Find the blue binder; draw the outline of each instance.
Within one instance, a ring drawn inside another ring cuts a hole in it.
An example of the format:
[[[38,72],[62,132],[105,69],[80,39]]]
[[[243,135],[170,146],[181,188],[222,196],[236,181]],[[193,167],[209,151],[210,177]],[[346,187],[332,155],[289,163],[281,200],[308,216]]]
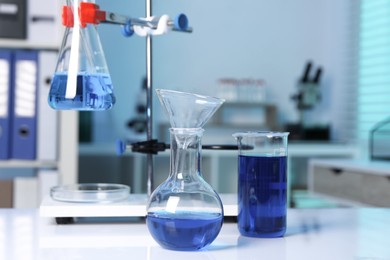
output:
[[[11,146],[11,121],[10,117],[12,114],[11,110],[12,106],[11,90],[12,78],[12,55],[11,51],[5,50],[0,50],[0,160],[10,159],[11,154],[10,150]]]
[[[14,68],[13,89],[13,114],[12,137],[12,158],[17,159],[34,160],[36,157],[36,138],[37,116],[37,94],[38,72],[38,51],[15,51],[14,60],[13,64]]]

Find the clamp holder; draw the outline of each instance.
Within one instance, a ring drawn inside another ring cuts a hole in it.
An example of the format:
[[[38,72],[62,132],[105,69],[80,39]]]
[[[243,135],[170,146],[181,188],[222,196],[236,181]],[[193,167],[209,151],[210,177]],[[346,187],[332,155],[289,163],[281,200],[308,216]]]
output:
[[[127,37],[131,36],[135,33],[140,36],[155,35],[159,35],[166,34],[169,30],[181,32],[192,32],[192,28],[188,26],[188,17],[184,14],[178,14],[172,21],[167,14],[159,17],[151,16],[153,17],[139,18],[131,18],[127,16],[105,11],[100,9],[99,5],[93,3],[81,2],[78,9],[81,28],[85,28],[87,24],[92,24],[97,25],[101,23],[116,24],[123,25],[122,34]],[[74,22],[73,7],[64,5],[62,9],[62,24],[67,27],[74,27]]]
[[[133,143],[128,143],[127,141],[117,140],[116,147],[117,155],[123,155],[128,148],[133,152],[148,154],[158,154],[158,152],[162,152],[170,148],[170,144],[167,144],[160,142],[156,139],[144,141]],[[221,145],[216,144],[212,145],[202,145],[202,149],[207,150],[237,150],[240,148],[236,145]],[[254,148],[251,146],[242,146],[241,149],[250,150]]]

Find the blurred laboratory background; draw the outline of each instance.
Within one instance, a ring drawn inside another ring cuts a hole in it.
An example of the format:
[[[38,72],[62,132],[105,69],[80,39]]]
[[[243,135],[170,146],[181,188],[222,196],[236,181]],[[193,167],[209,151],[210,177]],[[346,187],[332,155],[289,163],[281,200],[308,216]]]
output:
[[[202,144],[236,144],[232,134],[241,131],[290,131],[288,169],[290,207],[304,208],[321,207],[346,207],[359,205],[378,206],[390,206],[390,127],[386,122],[390,120],[389,64],[390,50],[390,8],[387,1],[353,0],[306,0],[284,1],[247,0],[183,1],[153,1],[153,15],[186,13],[193,33],[172,33],[152,38],[153,89],[170,89],[219,97],[227,99],[215,116],[206,124]],[[39,76],[37,103],[45,111],[36,115],[37,129],[53,129],[51,141],[47,133],[37,130],[36,149],[41,145],[52,151],[48,157],[39,157],[38,151],[32,158],[19,160],[11,155],[0,160],[0,192],[4,194],[0,207],[24,207],[37,206],[50,185],[69,183],[120,183],[130,185],[132,193],[146,193],[146,155],[129,151],[120,156],[116,153],[116,141],[120,139],[131,143],[146,140],[146,42],[143,36],[122,37],[120,26],[100,24],[98,30],[117,99],[114,107],[110,111],[99,112],[51,111],[41,89],[50,82],[50,74],[55,72],[56,54],[60,46],[63,28],[59,19],[61,2],[49,0],[44,14],[39,0],[22,0],[14,1],[0,0],[0,60],[2,53],[24,51],[37,53],[38,70],[47,74]],[[202,150],[202,175],[218,193],[237,193],[237,151],[217,150]],[[136,17],[145,16],[144,1],[96,0],[101,9]],[[153,137],[162,142],[169,143],[169,120],[153,92]],[[154,168],[155,186],[165,180],[169,172],[169,149],[154,156]],[[11,22],[20,21],[20,35],[13,36],[3,21]],[[32,23],[34,19],[51,24],[40,27]],[[0,68],[0,83],[4,74]],[[26,20],[16,16],[17,11]],[[48,142],[54,146],[46,147]]]

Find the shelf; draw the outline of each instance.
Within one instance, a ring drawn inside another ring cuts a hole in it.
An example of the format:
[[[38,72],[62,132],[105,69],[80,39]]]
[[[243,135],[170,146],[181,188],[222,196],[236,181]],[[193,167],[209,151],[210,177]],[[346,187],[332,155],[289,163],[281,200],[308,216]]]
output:
[[[38,161],[30,160],[32,161],[26,160],[7,160],[3,161],[0,161],[0,167],[3,168],[54,168],[58,167],[58,162],[54,161]]]
[[[21,49],[19,48],[26,49],[34,49],[53,50],[58,51],[60,47],[60,43],[56,44],[52,43],[32,43],[27,40],[22,40],[4,39],[0,39],[0,48],[13,49]]]
[[[43,0],[45,1],[25,1],[28,8],[24,14],[26,23],[24,27],[26,38],[20,39],[0,37],[0,49],[6,49],[14,53],[21,51],[33,51],[37,53],[36,66],[38,72],[36,80],[37,93],[36,98],[36,141],[36,160],[30,160],[12,159],[0,161],[1,178],[12,181],[13,190],[6,194],[12,199],[12,206],[17,208],[34,207],[43,194],[48,192],[49,187],[60,184],[77,184],[78,166],[78,155],[77,151],[78,139],[78,113],[74,111],[59,111],[54,114],[47,101],[50,83],[46,80],[52,78],[57,61],[65,28],[62,24],[60,15],[62,4],[57,1]],[[46,142],[51,142],[53,146],[44,147]],[[19,30],[18,26],[9,26],[14,30]],[[9,69],[14,70],[14,64]]]
[[[240,129],[251,128],[256,128],[256,126],[258,130],[265,130],[263,129],[273,130],[278,128],[277,121],[277,109],[275,105],[263,102],[225,102],[221,107],[215,114],[213,121],[215,124],[223,126],[228,125],[233,126],[240,127]]]

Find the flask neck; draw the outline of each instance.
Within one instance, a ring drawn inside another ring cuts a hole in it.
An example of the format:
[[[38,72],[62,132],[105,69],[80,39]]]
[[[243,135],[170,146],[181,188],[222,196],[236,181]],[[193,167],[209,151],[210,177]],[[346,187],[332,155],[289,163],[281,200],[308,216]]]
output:
[[[189,181],[196,177],[201,175],[201,140],[204,130],[201,128],[170,128],[170,140],[171,144],[170,149],[171,153],[170,170],[170,177],[178,180]]]

